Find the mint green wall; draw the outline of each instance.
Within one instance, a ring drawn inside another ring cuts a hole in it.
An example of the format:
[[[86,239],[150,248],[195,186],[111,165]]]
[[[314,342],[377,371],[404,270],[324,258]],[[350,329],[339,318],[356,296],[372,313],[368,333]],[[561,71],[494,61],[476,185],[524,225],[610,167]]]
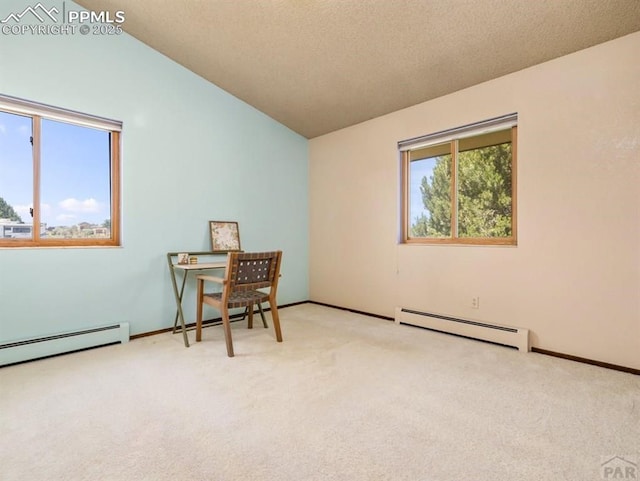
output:
[[[284,304],[308,299],[308,149],[307,140],[126,34],[118,36],[84,36],[77,34],[56,36],[0,35],[0,93],[123,121],[122,196],[123,248],[99,249],[0,249],[0,342],[125,321],[130,322],[132,335],[172,326],[175,307],[165,255],[169,251],[209,249],[208,220],[238,220],[243,250],[284,250],[278,302]],[[33,4],[23,1],[2,0],[0,18]],[[188,320],[193,320],[194,301],[191,293],[185,300]],[[45,6],[62,8],[62,1],[48,1]],[[75,3],[66,0],[66,8],[80,10]]]

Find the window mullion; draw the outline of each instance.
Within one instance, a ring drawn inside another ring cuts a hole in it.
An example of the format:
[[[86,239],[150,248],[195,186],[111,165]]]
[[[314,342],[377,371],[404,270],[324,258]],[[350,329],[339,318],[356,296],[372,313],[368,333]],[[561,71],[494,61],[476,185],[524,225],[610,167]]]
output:
[[[36,115],[32,116],[32,135],[33,140],[32,144],[33,154],[33,212],[32,221],[33,225],[32,230],[32,240],[38,243],[41,237],[40,224],[41,217],[40,212],[40,175],[41,153],[41,117]]]
[[[458,239],[458,221],[457,184],[458,143],[458,140],[455,139],[451,141],[451,235],[453,239]]]

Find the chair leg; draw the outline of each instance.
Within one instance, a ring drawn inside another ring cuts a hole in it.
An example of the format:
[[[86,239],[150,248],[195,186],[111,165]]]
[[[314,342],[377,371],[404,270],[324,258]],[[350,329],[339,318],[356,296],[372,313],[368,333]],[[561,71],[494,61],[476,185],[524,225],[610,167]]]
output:
[[[275,299],[269,299],[269,304],[271,309],[272,317],[273,322],[276,335],[276,338],[279,343],[283,341],[279,319],[279,316]]]
[[[249,305],[251,306],[247,306],[248,320],[248,329],[252,329],[253,327],[253,305]]]
[[[201,342],[202,330],[203,304],[203,299],[204,281],[199,278],[197,285],[197,293],[196,297],[197,301],[196,329],[196,342]]]
[[[224,330],[227,352],[229,357],[234,357],[234,353],[232,339],[231,329],[228,310],[225,306],[221,312]]]
[[[262,320],[264,328],[268,328],[268,326],[264,313],[263,309],[260,303],[257,303]]]

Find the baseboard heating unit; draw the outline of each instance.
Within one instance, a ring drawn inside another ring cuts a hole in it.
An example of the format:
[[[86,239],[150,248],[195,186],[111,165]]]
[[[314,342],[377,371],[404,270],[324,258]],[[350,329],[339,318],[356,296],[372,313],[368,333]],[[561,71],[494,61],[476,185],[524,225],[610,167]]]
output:
[[[69,352],[77,351],[89,348],[119,343],[125,343],[129,341],[129,323],[121,323],[115,325],[105,326],[52,335],[0,344],[0,366],[3,366]]]
[[[517,348],[520,352],[529,352],[529,330],[520,328],[483,322],[418,311],[404,308],[396,307],[395,312],[395,321],[398,325],[403,324],[416,326],[442,332],[490,342],[498,344]]]

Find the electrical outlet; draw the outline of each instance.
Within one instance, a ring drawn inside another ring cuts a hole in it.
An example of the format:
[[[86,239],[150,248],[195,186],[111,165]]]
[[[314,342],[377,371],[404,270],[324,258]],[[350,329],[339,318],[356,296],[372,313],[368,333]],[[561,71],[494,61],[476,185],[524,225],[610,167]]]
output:
[[[479,309],[480,299],[478,296],[474,296],[471,300],[471,307],[475,309]]]

